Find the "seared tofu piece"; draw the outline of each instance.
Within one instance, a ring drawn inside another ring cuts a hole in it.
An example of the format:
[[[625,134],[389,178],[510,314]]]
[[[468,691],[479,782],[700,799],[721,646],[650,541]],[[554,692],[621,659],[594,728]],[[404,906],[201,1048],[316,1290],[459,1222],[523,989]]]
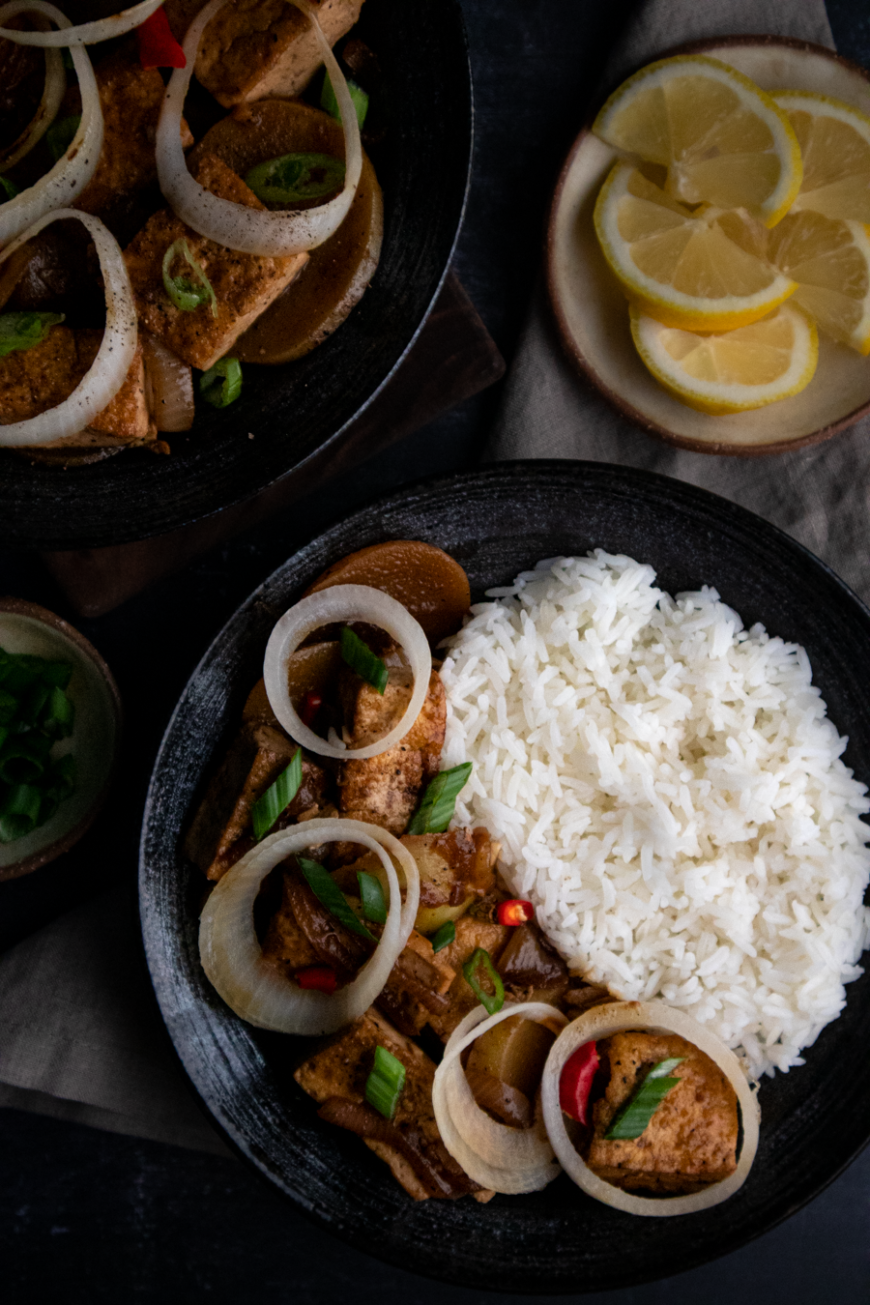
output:
[[[141,322],[149,331],[189,365],[206,370],[231,349],[235,340],[293,280],[308,260],[307,253],[281,258],[262,257],[230,250],[192,231],[168,208],[153,215],[124,252]],[[216,295],[218,316],[214,316],[208,301],[192,311],[179,310],[170,300],[163,284],[162,261],[168,247],[180,238],[186,239],[192,256],[203,269]],[[242,180],[214,155],[204,154],[195,173],[196,179],[212,193],[259,211],[265,208]]]
[[[736,1094],[726,1076],[712,1060],[686,1040],[674,1034],[627,1031],[599,1041],[598,1050],[609,1076],[604,1096],[593,1106],[593,1136],[585,1161],[601,1178],[625,1190],[670,1193],[691,1193],[729,1176],[735,1170],[738,1135],[738,1114]],[[649,1070],[661,1060],[683,1056],[685,1060],[670,1073],[681,1081],[668,1092],[641,1136],[633,1140],[605,1141],[604,1136],[619,1108],[636,1092]]]
[[[298,747],[282,733],[268,726],[245,725],[236,738],[222,765],[209,786],[186,838],[184,848],[186,855],[212,880],[220,879],[253,845],[251,812],[258,799],[292,760]],[[276,829],[317,814],[324,801],[328,777],[316,763],[302,756],[302,783],[296,796],[276,823]]]
[[[135,46],[126,45],[96,65],[95,73],[104,121],[104,141],[95,174],[72,206],[85,212],[102,215],[117,208],[126,197],[143,190],[157,181],[155,150],[156,129],[165,88],[159,70],[142,68]],[[73,91],[74,101],[63,109],[70,113],[81,113],[81,101],[77,91]],[[193,138],[186,123],[182,121],[182,141],[185,148],[193,144]]]
[[[295,1073],[296,1082],[317,1102],[326,1105],[323,1116],[348,1128],[356,1124],[377,1136],[365,1136],[366,1145],[388,1164],[395,1178],[414,1200],[423,1200],[431,1196],[456,1197],[472,1190],[478,1200],[488,1200],[494,1193],[478,1189],[462,1172],[444,1148],[434,1116],[431,1097],[435,1065],[423,1051],[391,1025],[372,1008],[362,1018],[342,1031],[336,1040],[307,1060]],[[365,1083],[372,1068],[376,1046],[383,1047],[403,1063],[407,1077],[391,1124],[365,1104]]]
[[[446,696],[439,675],[433,670],[424,703],[416,722],[402,741],[377,757],[348,761],[342,765],[339,777],[339,808],[343,816],[376,824],[396,835],[402,835],[418,802],[425,784],[437,771],[446,725]],[[411,696],[411,688],[389,683],[383,697],[362,681],[357,681],[356,696],[350,711],[348,724],[350,747],[364,746],[390,730],[401,717]]]
[[[461,917],[455,924],[456,936],[453,942],[437,954],[457,974],[447,994],[449,1007],[441,1014],[431,1016],[430,1025],[439,1037],[446,1042],[459,1023],[478,1003],[478,999],[462,973],[462,967],[478,947],[486,950],[496,968],[512,930],[493,921],[485,910],[478,916],[474,907],[472,912]]]
[[[200,44],[195,70],[198,80],[226,107],[268,97],[293,97],[303,90],[323,61],[310,22],[300,10],[282,0],[233,0],[207,25]],[[331,46],[346,33],[358,20],[363,0],[321,0],[316,6],[318,21]],[[165,8],[173,34],[181,41],[195,15],[203,8],[202,0],[167,0]]]
[[[51,328],[43,342],[26,350],[16,350],[0,359],[0,424],[4,425],[29,419],[64,401],[91,368],[102,338],[102,330],[74,330],[60,324]],[[39,448],[77,447],[92,445],[115,447],[154,440],[156,432],[146,407],[142,350],[139,344],[123,385],[111,402],[94,420],[90,427],[77,434],[44,444]]]

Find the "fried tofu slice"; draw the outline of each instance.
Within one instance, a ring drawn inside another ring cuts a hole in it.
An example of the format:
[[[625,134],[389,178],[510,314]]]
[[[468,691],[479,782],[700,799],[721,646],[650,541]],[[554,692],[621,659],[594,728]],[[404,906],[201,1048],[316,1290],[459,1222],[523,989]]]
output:
[[[192,231],[168,207],[153,215],[124,252],[140,320],[146,329],[189,365],[206,370],[231,349],[236,339],[296,277],[309,258],[306,253],[280,258],[262,257],[228,249]],[[163,257],[171,244],[184,237],[192,256],[204,271],[216,296],[217,316],[207,302],[190,312],[176,308],[165,291],[162,272]],[[210,192],[252,209],[265,208],[244,182],[213,154],[203,154],[194,176]]]
[[[458,919],[455,924],[456,935],[454,941],[437,954],[454,970],[456,975],[447,994],[448,1006],[444,1013],[430,1017],[430,1026],[445,1043],[464,1017],[480,1002],[462,973],[462,967],[478,947],[486,950],[496,967],[512,930],[495,922],[488,908],[488,899],[481,904],[481,915],[474,914],[478,908]]]
[[[51,328],[43,341],[27,350],[15,350],[0,359],[0,426],[26,420],[57,405],[69,396],[91,367],[102,339],[102,330],[70,329],[63,324]],[[93,446],[114,447],[145,443],[155,438],[156,430],[147,410],[142,348],[139,344],[122,387],[109,404],[93,421],[90,426],[77,434],[39,445],[39,449]]]
[[[104,119],[104,140],[99,160],[93,177],[71,206],[88,213],[102,215],[117,208],[124,199],[157,182],[155,147],[156,129],[165,89],[159,70],[142,68],[135,46],[126,45],[96,65],[95,74]],[[182,121],[182,143],[186,148],[194,143],[186,123]],[[80,97],[76,89],[67,112],[80,112]]]
[[[446,695],[438,673],[432,670],[426,698],[416,722],[402,741],[377,757],[343,763],[339,777],[339,808],[343,816],[376,824],[398,836],[403,833],[418,802],[424,786],[437,771],[446,725]],[[365,746],[390,730],[401,717],[411,696],[410,686],[388,684],[383,697],[363,681],[357,681],[355,700],[348,714],[349,745],[353,747]]]
[[[233,0],[205,28],[195,66],[196,78],[226,107],[268,97],[292,97],[301,93],[323,61],[310,23],[300,10],[282,0]],[[334,45],[357,21],[364,0],[320,0],[316,7],[318,21],[330,45]],[[193,18],[203,7],[202,0],[166,0],[165,9],[173,34],[181,42]]]
[[[282,733],[266,725],[253,726],[246,724],[239,733],[204,796],[185,841],[185,854],[212,880],[219,880],[253,845],[252,810],[256,802],[289,764],[298,747]],[[296,796],[276,822],[276,829],[317,814],[324,805],[328,781],[326,773],[309,758],[302,755],[302,782]]]
[[[593,1107],[593,1136],[585,1162],[604,1180],[628,1191],[644,1190],[672,1194],[694,1192],[727,1177],[735,1171],[738,1134],[737,1098],[731,1083],[714,1062],[685,1039],[673,1034],[627,1031],[599,1041],[597,1049],[610,1075],[604,1095]],[[641,1136],[633,1140],[604,1140],[604,1136],[619,1108],[634,1095],[649,1070],[659,1061],[683,1056],[684,1060],[671,1073],[681,1081],[668,1092]]]
[[[301,1088],[323,1106],[322,1116],[354,1131],[366,1130],[370,1135],[363,1134],[367,1147],[388,1164],[395,1178],[413,1199],[424,1200],[431,1196],[454,1197],[473,1191],[478,1200],[488,1201],[494,1193],[480,1190],[462,1172],[443,1147],[432,1107],[432,1084],[436,1066],[422,1050],[399,1032],[372,1008],[361,1019],[344,1029],[330,1045],[310,1057],[294,1074]],[[407,1077],[391,1123],[384,1119],[365,1103],[365,1083],[372,1068],[376,1046],[381,1046],[403,1063]]]

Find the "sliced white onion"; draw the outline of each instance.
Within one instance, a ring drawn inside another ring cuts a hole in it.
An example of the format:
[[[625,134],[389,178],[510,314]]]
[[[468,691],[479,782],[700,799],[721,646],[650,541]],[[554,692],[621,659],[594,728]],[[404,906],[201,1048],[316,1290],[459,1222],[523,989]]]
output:
[[[419,902],[419,875],[413,857],[395,837],[379,827],[358,821],[335,819],[312,819],[296,827],[269,836],[242,858],[218,882],[202,911],[199,939],[201,961],[207,977],[233,1011],[249,1023],[278,1032],[314,1036],[328,1034],[361,1017],[379,995],[414,926]],[[264,962],[254,926],[253,909],[263,879],[280,861],[325,842],[357,842],[377,854],[384,866],[390,891],[387,919],[377,948],[351,983],[330,996],[316,990],[305,990],[287,980]],[[403,904],[393,857],[405,874],[406,894]]]
[[[131,285],[121,249],[114,237],[98,218],[72,209],[62,208],[45,215],[0,253],[0,264],[46,226],[57,220],[75,219],[83,223],[91,235],[98,255],[106,295],[106,322],[102,340],[92,366],[69,396],[59,404],[30,419],[0,426],[0,446],[23,447],[48,443],[82,431],[109,404],[123,384],[133,360],[137,345],[137,318]]]
[[[554,1007],[538,1001],[506,1006],[490,1017],[481,1005],[467,1015],[451,1036],[435,1074],[432,1093],[433,1107],[440,1134],[449,1152],[471,1178],[485,1187],[504,1194],[515,1194],[540,1190],[559,1174],[560,1168],[540,1119],[529,1129],[519,1129],[496,1122],[478,1105],[468,1083],[460,1058],[463,1051],[480,1036],[504,1020],[515,1015],[537,1021],[554,1020],[562,1027],[566,1022],[565,1016]]]
[[[166,88],[156,136],[156,162],[161,191],[179,218],[198,233],[226,247],[255,255],[277,257],[291,256],[316,247],[331,237],[346,217],[358,186],[362,165],[362,150],[357,116],[343,74],[307,0],[287,0],[307,15],[311,23],[341,111],[345,145],[345,179],[342,191],[326,203],[307,210],[288,212],[256,210],[215,195],[199,184],[189,172],[181,141],[181,118],[203,31],[227,0],[210,0],[190,25],[183,44],[187,67],[174,70]]]
[[[343,760],[361,760],[377,756],[401,741],[416,721],[426,697],[431,671],[431,651],[422,627],[400,602],[379,590],[363,585],[337,585],[314,593],[302,599],[282,616],[272,631],[264,658],[264,683],[271,707],[280,723],[295,741],[311,752]],[[287,667],[288,659],[309,635],[322,627],[336,623],[363,622],[380,627],[401,645],[414,676],[414,686],[408,707],[397,725],[373,744],[353,749],[322,739],[303,723],[290,700]]]
[[[34,117],[19,138],[0,152],[0,171],[6,171],[26,155],[41,139],[56,116],[66,89],[66,77],[61,52],[55,49],[46,49],[44,54],[45,64],[45,81],[40,103]],[[15,5],[0,5],[0,27],[7,17],[11,17]]]
[[[153,336],[143,332],[142,337],[148,410],[155,421],[158,431],[165,433],[187,431],[192,427],[195,411],[193,380],[191,367]]]
[[[81,93],[82,111],[79,126],[66,152],[49,171],[34,184],[0,206],[0,249],[45,215],[63,206],[68,206],[84,189],[96,170],[102,148],[104,132],[103,116],[98,89],[90,59],[85,50],[73,48],[71,54]],[[21,36],[63,35],[70,27],[69,20],[53,5],[44,0],[12,0],[0,13],[7,17],[25,11],[39,13],[49,18],[62,30],[55,33],[20,33],[5,29],[0,34],[11,39]]]
[[[143,0],[139,4],[112,16],[75,26],[67,21],[63,31],[47,32],[22,32],[0,28],[0,37],[4,37],[17,43],[45,48],[74,48],[97,43],[123,35],[141,25],[163,4],[165,0]],[[0,22],[11,15],[8,9],[0,12]],[[31,9],[34,5],[20,6]]]
[[[550,1141],[565,1171],[587,1194],[612,1207],[632,1214],[661,1217],[693,1213],[713,1206],[729,1198],[744,1184],[757,1150],[760,1113],[756,1097],[736,1056],[709,1030],[682,1011],[674,1009],[661,1002],[620,1002],[595,1007],[581,1015],[560,1034],[549,1053],[542,1082],[542,1100],[544,1119]],[[715,1062],[732,1084],[738,1099],[742,1118],[743,1140],[736,1171],[727,1178],[693,1194],[656,1199],[633,1195],[603,1180],[588,1167],[571,1142],[560,1105],[559,1087],[562,1070],[570,1055],[584,1043],[629,1030],[662,1031],[677,1034],[691,1043]]]

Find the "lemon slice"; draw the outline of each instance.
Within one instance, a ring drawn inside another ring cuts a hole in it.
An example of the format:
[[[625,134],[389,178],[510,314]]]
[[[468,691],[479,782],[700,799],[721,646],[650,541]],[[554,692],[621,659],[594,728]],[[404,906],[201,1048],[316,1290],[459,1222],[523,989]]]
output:
[[[726,414],[752,410],[801,392],[812,379],[818,360],[818,336],[814,324],[799,310],[788,303],[758,322],[723,334],[705,335],[668,327],[641,313],[635,306],[631,308],[631,331],[642,361],[657,380],[680,401],[706,414]]]
[[[799,284],[793,298],[829,335],[863,354],[870,352],[870,228],[859,222],[835,220],[817,212],[806,210],[788,215],[769,237],[769,254],[776,265]]]
[[[802,152],[804,173],[800,191],[793,206],[795,210],[811,209],[832,218],[870,223],[870,118],[846,103],[814,93],[798,91],[779,91],[772,94],[776,102],[786,113],[795,131]]]
[[[796,284],[756,252],[752,223],[738,213],[724,213],[715,209],[694,213],[671,198],[628,163],[615,164],[598,197],[594,217],[598,239],[607,260],[629,298],[662,323],[697,330],[731,330],[765,316],[794,292]]]
[[[593,130],[611,146],[667,168],[667,192],[687,204],[710,203],[723,208],[746,208],[768,226],[774,226],[790,207],[800,187],[802,174],[801,154],[797,138],[783,109],[768,95],[742,74],[720,61],[701,55],[689,55],[653,62],[622,84],[608,100],[593,123]]]

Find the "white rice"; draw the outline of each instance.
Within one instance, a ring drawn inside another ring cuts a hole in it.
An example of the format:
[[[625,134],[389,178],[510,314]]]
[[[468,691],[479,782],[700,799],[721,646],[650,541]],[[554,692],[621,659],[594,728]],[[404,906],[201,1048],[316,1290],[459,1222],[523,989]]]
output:
[[[473,760],[474,771],[457,805],[456,824],[483,824],[503,843],[502,868],[514,892],[535,902],[537,919],[573,969],[625,999],[661,998],[707,1025],[742,1056],[753,1077],[802,1064],[800,1053],[845,1006],[844,985],[862,972],[856,963],[870,940],[870,912],[862,903],[870,871],[867,789],[840,760],[846,744],[828,718],[804,648],[769,635],[759,624],[748,631],[712,588],[671,597],[656,587],[652,567],[599,551],[589,557],[550,559],[473,609],[465,628],[453,638],[441,673],[449,696],[444,765]]]

